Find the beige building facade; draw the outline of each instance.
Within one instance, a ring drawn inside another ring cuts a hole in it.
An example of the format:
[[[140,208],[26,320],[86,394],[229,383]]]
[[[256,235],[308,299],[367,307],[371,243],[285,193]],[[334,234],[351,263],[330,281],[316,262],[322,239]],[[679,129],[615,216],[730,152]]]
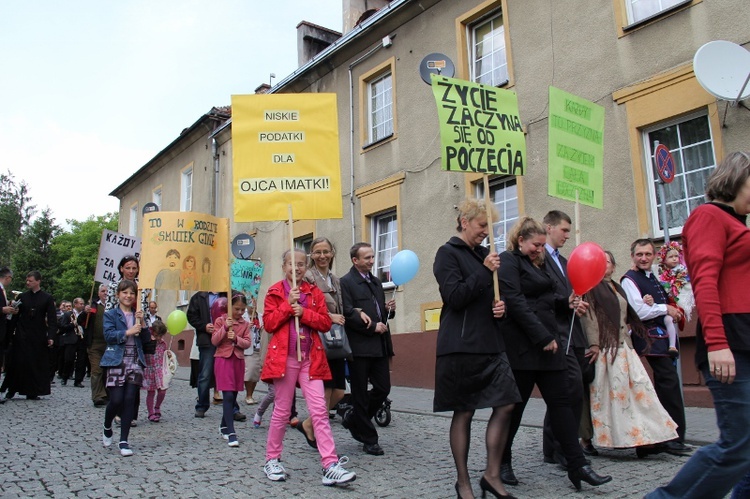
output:
[[[711,40],[726,40],[745,45],[750,41],[750,12],[745,1],[612,0],[555,2],[507,0],[395,0],[364,8],[373,2],[343,1],[344,33],[336,39],[329,30],[301,22],[300,69],[278,82],[269,92],[328,92],[337,94],[344,219],[294,222],[295,243],[302,247],[318,235],[332,239],[338,251],[333,271],[342,276],[351,267],[347,249],[356,241],[369,241],[376,249],[376,267],[386,283],[389,259],[399,250],[410,249],[418,254],[422,266],[414,279],[399,288],[386,284],[386,296],[395,295],[398,315],[391,323],[395,350],[392,379],[395,385],[433,387],[435,347],[435,316],[442,304],[431,268],[437,248],[455,233],[456,205],[467,196],[482,195],[481,175],[441,171],[437,109],[431,90],[420,78],[419,64],[428,53],[443,53],[455,64],[457,77],[516,91],[527,144],[527,169],[524,177],[492,177],[490,193],[501,215],[494,228],[496,241],[503,248],[506,234],[520,214],[541,218],[551,208],[574,214],[573,203],[547,195],[548,90],[551,85],[592,101],[605,108],[604,155],[604,210],[581,206],[577,227],[582,241],[594,241],[615,253],[623,273],[629,266],[629,245],[638,236],[663,240],[655,173],[650,158],[655,139],[669,147],[678,164],[676,179],[666,193],[671,238],[677,238],[690,210],[702,202],[706,177],[726,153],[748,147],[750,115],[744,105],[729,105],[705,92],[696,79],[691,62],[697,49]],[[134,208],[152,200],[156,188],[161,188],[163,210],[183,209],[185,171],[191,170],[191,210],[233,218],[231,119],[208,114],[112,193],[121,200],[121,230],[139,229]],[[255,237],[257,257],[267,264],[261,291],[282,277],[279,257],[288,244],[286,222],[231,223],[231,235],[246,231]],[[690,354],[692,327],[684,331],[683,380],[686,385],[701,385]],[[702,390],[685,389],[687,403],[703,403]],[[160,305],[164,311],[182,303]],[[563,253],[573,249],[571,240]]]

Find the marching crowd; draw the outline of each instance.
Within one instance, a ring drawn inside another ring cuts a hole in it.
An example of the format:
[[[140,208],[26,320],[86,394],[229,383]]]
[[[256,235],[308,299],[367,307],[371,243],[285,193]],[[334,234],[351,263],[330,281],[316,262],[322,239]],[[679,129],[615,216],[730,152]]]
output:
[[[544,461],[563,466],[576,489],[584,482],[596,487],[614,479],[596,472],[588,458],[603,448],[634,448],[638,459],[660,453],[693,456],[669,483],[646,497],[722,497],[733,489],[733,498],[750,497],[750,311],[743,289],[750,275],[750,234],[745,219],[750,210],[750,157],[743,152],[728,155],[708,179],[706,204],[694,209],[684,226],[681,244],[674,241],[659,248],[649,239],[636,239],[630,247],[631,264],[618,283],[614,276],[616,265],[613,253],[605,250],[606,270],[601,281],[580,297],[571,285],[567,260],[560,253],[570,235],[572,222],[567,214],[553,209],[540,221],[523,216],[507,235],[507,250],[499,254],[484,247],[494,206],[468,198],[458,208],[456,235],[438,249],[433,268],[443,303],[437,336],[434,411],[453,411],[448,439],[457,472],[456,496],[474,497],[467,463],[472,419],[477,409],[492,408],[486,431],[486,468],[478,483],[483,496],[512,497],[506,486],[518,485],[512,447],[526,405],[536,385],[547,406],[542,445]],[[372,420],[390,392],[389,364],[393,351],[388,321],[395,316],[395,300],[386,301],[382,283],[372,272],[375,251],[368,243],[357,243],[348,251],[352,266],[341,278],[331,272],[336,250],[326,237],[314,239],[309,254],[293,249],[282,254],[283,279],[267,288],[261,318],[254,302],[240,293],[196,292],[190,300],[186,315],[195,332],[191,383],[197,388],[195,418],[203,418],[212,401],[223,405],[219,432],[230,448],[241,445],[233,423],[247,419],[239,410],[238,395],[244,390],[246,405],[255,405],[254,390],[260,380],[269,387],[252,420],[259,427],[266,409],[273,404],[267,435],[264,471],[271,481],[288,478],[282,463],[284,433],[290,423],[320,455],[324,485],[346,484],[357,478],[336,451],[328,414],[344,397],[348,369],[353,410],[347,412],[342,424],[369,455],[385,455]],[[119,263],[120,281],[99,287],[97,299],[87,306],[80,297],[56,307],[51,296],[41,290],[41,275],[33,270],[26,277],[27,291],[9,300],[10,268],[0,268],[1,305],[0,342],[4,372],[1,404],[19,394],[33,400],[48,394],[56,379],[80,388],[89,376],[93,405],[106,406],[102,434],[103,446],[114,444],[113,423],[120,422],[119,450],[122,457],[134,454],[127,438],[136,423],[143,389],[149,422],[157,423],[175,363],[164,339],[166,328],[148,291],[137,288],[139,261],[131,255]],[[696,450],[685,444],[686,421],[676,360],[679,355],[678,330],[697,315],[697,365],[713,396],[720,433],[719,441]],[[295,395],[299,386],[310,416],[301,422],[297,417]],[[653,374],[653,383],[640,359],[644,356]]]

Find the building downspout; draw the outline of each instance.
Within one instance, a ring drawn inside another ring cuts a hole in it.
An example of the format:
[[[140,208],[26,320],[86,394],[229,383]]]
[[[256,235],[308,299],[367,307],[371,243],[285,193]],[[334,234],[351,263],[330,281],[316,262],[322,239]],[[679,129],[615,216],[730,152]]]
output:
[[[216,138],[212,137],[211,149],[212,153],[214,168],[214,178],[211,195],[212,197],[211,203],[213,216],[217,216],[219,211],[218,200],[218,187],[220,178],[219,161],[220,156],[218,149],[218,144]]]
[[[349,109],[350,113],[349,117],[350,137],[350,208],[352,231],[352,245],[357,242],[356,236],[355,211],[355,194],[354,190],[355,180],[355,172],[354,165],[355,161],[354,148],[354,129],[353,116],[354,110],[353,95],[354,91],[353,86],[353,68],[357,65],[371,56],[381,49],[390,47],[392,44],[392,40],[397,35],[393,34],[384,38],[381,43],[376,46],[350,64],[348,68],[349,88]]]

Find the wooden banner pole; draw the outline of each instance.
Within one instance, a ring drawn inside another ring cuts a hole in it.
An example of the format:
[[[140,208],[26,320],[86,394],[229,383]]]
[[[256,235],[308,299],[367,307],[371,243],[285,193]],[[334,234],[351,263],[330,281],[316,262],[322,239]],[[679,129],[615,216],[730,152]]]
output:
[[[297,288],[296,271],[296,258],[294,244],[293,221],[292,205],[288,204],[289,224],[289,231],[290,253],[290,262],[292,266],[292,275],[293,289]],[[297,335],[296,343],[297,351],[297,358],[298,362],[302,362],[301,351],[300,330],[299,317],[295,315],[294,318]]]
[[[491,211],[492,202],[490,196],[488,175],[484,174],[483,177],[484,197],[486,209],[490,244],[490,251],[493,253],[497,253],[496,249],[492,216]],[[494,297],[495,301],[499,301],[500,297],[499,282],[496,270],[493,274],[493,279]]]

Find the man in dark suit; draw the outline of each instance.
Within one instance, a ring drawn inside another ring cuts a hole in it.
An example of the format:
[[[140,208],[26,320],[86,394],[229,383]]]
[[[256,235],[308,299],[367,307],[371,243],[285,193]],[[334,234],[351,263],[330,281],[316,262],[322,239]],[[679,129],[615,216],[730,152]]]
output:
[[[341,283],[346,332],[351,346],[354,359],[349,365],[353,408],[353,414],[345,419],[344,426],[349,429],[353,437],[364,444],[363,449],[366,453],[374,455],[383,455],[384,451],[378,443],[378,434],[372,422],[372,418],[386,399],[390,391],[390,359],[393,355],[393,350],[388,320],[395,315],[395,300],[386,303],[381,281],[371,273],[375,258],[372,245],[361,242],[354,245],[350,250],[350,255],[353,265],[348,273],[340,278]],[[368,380],[372,385],[373,389],[368,392]]]
[[[580,422],[585,392],[582,374],[582,370],[589,359],[585,355],[589,345],[578,317],[574,313],[572,309],[563,313],[558,312],[556,316],[558,327],[564,332],[563,337],[567,339],[573,320],[573,328],[570,337],[570,349],[566,343],[559,346],[567,352],[566,359],[568,384],[571,404],[576,421]],[[568,297],[574,292],[567,276],[567,259],[559,254],[559,250],[563,247],[570,236],[572,222],[569,216],[560,210],[553,210],[544,215],[543,224],[547,234],[545,248],[545,269],[556,284],[556,294],[560,297]],[[543,452],[545,462],[556,462],[565,465],[558,443],[554,439],[549,418],[549,412],[545,416],[543,435]],[[599,454],[593,446],[589,445],[583,451],[588,455],[594,455]]]
[[[0,370],[5,366],[5,359],[6,351],[10,342],[11,331],[9,331],[9,317],[17,311],[10,305],[11,301],[8,297],[9,288],[13,275],[9,267],[5,266],[0,269],[0,312],[3,312],[0,316]],[[0,398],[0,404],[5,402],[5,398]]]

